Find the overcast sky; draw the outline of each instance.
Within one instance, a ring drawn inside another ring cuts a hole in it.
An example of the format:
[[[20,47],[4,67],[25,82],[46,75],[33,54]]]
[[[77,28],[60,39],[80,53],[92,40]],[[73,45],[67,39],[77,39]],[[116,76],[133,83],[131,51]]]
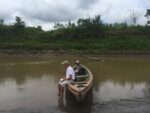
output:
[[[150,0],[0,0],[0,18],[3,18],[7,24],[12,24],[15,20],[15,16],[20,16],[25,21],[28,26],[34,26],[41,25],[45,30],[50,29],[51,29],[55,22],[68,22],[69,20],[74,21],[78,19],[79,18],[93,17],[96,15],[101,15],[103,22],[109,23],[120,22],[125,22],[131,23],[131,19],[133,15],[133,11],[134,9],[134,14],[137,18],[137,23],[140,24],[144,24],[146,23],[146,19],[144,16],[146,12],[146,9],[150,8]]]

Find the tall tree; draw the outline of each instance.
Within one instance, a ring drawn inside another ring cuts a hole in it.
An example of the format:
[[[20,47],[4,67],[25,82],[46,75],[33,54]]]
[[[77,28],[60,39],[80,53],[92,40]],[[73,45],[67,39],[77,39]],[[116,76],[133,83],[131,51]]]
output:
[[[0,18],[0,25],[3,25],[4,24],[4,20]]]
[[[92,20],[93,22],[93,24],[97,24],[98,25],[102,24],[101,16],[99,15],[95,16],[96,17]]]
[[[148,21],[147,19],[147,24],[150,24],[150,9],[147,9],[147,11],[145,15],[145,17],[147,17]]]
[[[131,11],[132,24],[133,25],[135,25],[137,21],[137,15],[135,10]]]
[[[21,17],[16,16],[15,20],[16,20],[15,24],[14,25],[16,29],[21,30],[25,28],[25,23],[26,22],[22,21]]]
[[[65,28],[64,25],[58,22],[59,23],[55,23],[54,28],[54,29],[58,30],[56,29],[61,29]]]
[[[43,31],[41,26],[37,26],[37,30],[42,31]]]

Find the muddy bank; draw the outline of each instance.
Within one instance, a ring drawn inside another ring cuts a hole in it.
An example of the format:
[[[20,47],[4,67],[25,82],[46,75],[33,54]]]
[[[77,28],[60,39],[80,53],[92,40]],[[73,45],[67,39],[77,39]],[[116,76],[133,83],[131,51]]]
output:
[[[1,56],[4,55],[11,55],[26,56],[44,56],[59,55],[74,55],[84,57],[95,60],[100,60],[96,57],[140,57],[149,58],[150,56],[150,51],[114,51],[102,52],[96,53],[92,52],[80,51],[66,51],[62,50],[58,51],[48,50],[31,50],[33,51],[29,50],[30,51],[26,50],[0,50],[0,54]]]

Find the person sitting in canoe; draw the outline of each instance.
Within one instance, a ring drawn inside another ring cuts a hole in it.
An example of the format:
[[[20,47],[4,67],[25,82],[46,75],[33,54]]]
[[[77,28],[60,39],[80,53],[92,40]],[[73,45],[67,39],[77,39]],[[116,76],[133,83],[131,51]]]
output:
[[[64,90],[65,86],[71,83],[75,80],[75,74],[74,70],[70,64],[70,62],[66,60],[67,61],[65,61],[61,63],[65,66],[66,70],[65,76],[62,80],[61,78],[60,81],[58,83],[58,87],[59,95],[58,93],[59,99],[63,99]]]
[[[81,65],[79,60],[78,59],[75,63],[74,69],[75,71],[75,75],[80,76],[81,75],[85,75],[85,70],[82,65]]]

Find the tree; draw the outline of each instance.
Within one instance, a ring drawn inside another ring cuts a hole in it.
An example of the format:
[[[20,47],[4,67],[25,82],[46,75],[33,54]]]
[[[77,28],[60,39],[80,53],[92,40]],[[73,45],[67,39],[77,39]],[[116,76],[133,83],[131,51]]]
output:
[[[78,33],[78,35],[79,33],[82,38],[85,37],[83,38],[92,37],[90,38],[95,37],[103,37],[104,35],[104,31],[103,33],[104,29],[104,26],[102,22],[101,17],[102,16],[98,15],[93,18],[79,19],[78,19],[77,23]]]
[[[4,24],[4,20],[2,19],[0,19],[0,25],[3,25]]]
[[[134,9],[131,13],[132,23],[132,25],[135,25],[137,21],[136,11]]]
[[[41,26],[37,26],[37,30],[42,31],[43,31]]]
[[[98,25],[102,24],[101,16],[99,15],[95,16],[96,17],[92,20],[93,22],[93,24],[97,24]]]
[[[22,21],[21,17],[16,16],[15,20],[16,20],[15,24],[14,25],[16,29],[21,30],[25,28],[25,23],[26,22]]]
[[[147,19],[147,24],[150,24],[150,9],[147,9],[147,11],[145,15],[145,17],[147,17],[148,21]]]
[[[56,29],[61,29],[65,28],[64,25],[58,22],[59,23],[55,23],[54,28],[54,29],[58,30]]]

